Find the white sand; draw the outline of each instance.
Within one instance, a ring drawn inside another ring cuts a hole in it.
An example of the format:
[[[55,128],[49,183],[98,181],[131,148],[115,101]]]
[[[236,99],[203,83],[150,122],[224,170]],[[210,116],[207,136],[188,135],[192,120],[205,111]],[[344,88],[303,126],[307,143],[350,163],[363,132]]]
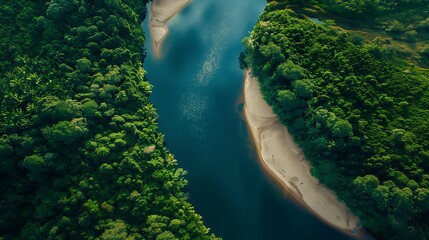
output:
[[[153,46],[154,56],[160,56],[160,50],[162,42],[168,32],[167,22],[172,18],[186,6],[191,0],[153,0],[151,4],[150,11],[150,32],[153,42],[154,48]]]
[[[300,149],[294,142],[287,129],[279,120],[270,107],[263,98],[257,81],[247,69],[245,78],[244,93],[245,108],[244,109],[246,120],[260,155],[260,159],[265,169],[278,179],[296,199],[301,202],[324,221],[337,228],[349,233],[357,230],[359,219],[351,214],[351,213],[344,203],[337,200],[335,193],[320,183],[309,172],[310,166],[309,162],[303,158],[303,155]]]

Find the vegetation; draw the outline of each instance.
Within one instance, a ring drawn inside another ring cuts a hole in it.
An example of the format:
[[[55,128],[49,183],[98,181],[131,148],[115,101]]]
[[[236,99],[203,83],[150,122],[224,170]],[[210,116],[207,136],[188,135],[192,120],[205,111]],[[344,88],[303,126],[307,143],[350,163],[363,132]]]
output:
[[[370,0],[351,0],[347,1],[343,0],[312,0],[308,1],[296,0],[281,0],[278,2],[293,4],[297,4],[303,7],[308,7],[314,5],[318,6],[317,9],[321,9],[325,12],[332,13],[339,17],[350,19],[357,20],[361,23],[365,23],[378,24],[386,30],[392,32],[399,32],[403,33],[407,31],[417,31],[419,34],[427,36],[428,35],[427,28],[429,10],[427,6],[429,2],[426,0],[380,0],[376,1]]]
[[[330,188],[336,191],[339,198],[345,201],[355,214],[361,218],[363,226],[378,237],[386,239],[429,239],[429,72],[400,59],[398,55],[387,51],[378,41],[364,42],[359,36],[325,25],[313,23],[304,16],[287,7],[289,2],[273,2],[269,3],[250,36],[244,39],[245,53],[241,64],[251,68],[254,75],[258,77],[264,97],[285,124],[312,164],[312,173]],[[311,1],[322,4],[336,2],[335,8],[342,9],[353,3],[376,4],[377,9],[388,3],[397,3],[406,1]],[[358,9],[352,8],[348,14],[359,14]],[[403,8],[395,8],[395,14],[408,7],[404,4]],[[422,11],[428,10],[427,3]]]
[[[3,2],[0,6],[0,123],[0,187],[1,191],[0,210],[0,239],[215,239],[188,202],[184,189],[186,185],[185,171],[177,167],[176,159],[166,150],[162,134],[158,131],[156,110],[148,101],[152,86],[147,82],[142,64],[144,56],[143,48],[144,38],[140,25],[145,15],[145,1],[97,0],[17,0]]]
[[[379,42],[383,42],[383,46],[390,51],[405,57],[422,66],[429,66],[429,63],[422,52],[429,48],[429,6],[429,1],[425,0],[417,0],[413,1],[405,0],[382,0],[378,1],[356,0],[313,0],[309,1],[293,0],[279,0],[277,7],[288,7],[293,9],[298,13],[313,17],[319,17],[329,26],[332,17],[336,20],[332,25],[338,25],[337,28],[344,28],[351,32],[357,32],[369,40],[377,38]]]

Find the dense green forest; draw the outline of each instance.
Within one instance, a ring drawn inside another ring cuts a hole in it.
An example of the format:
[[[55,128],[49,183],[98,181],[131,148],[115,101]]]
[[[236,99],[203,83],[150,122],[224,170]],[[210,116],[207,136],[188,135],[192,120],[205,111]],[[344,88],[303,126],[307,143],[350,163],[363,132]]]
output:
[[[285,4],[291,7],[295,7],[292,5],[297,5],[305,12],[310,14],[317,12],[320,14],[327,13],[335,14],[337,18],[340,17],[347,19],[352,19],[357,20],[357,24],[363,25],[369,23],[381,28],[384,27],[386,31],[397,32],[415,31],[422,35],[428,34],[429,18],[428,0],[278,0],[279,4]]]
[[[185,171],[177,167],[176,161],[166,148],[157,124],[157,114],[152,104],[147,101],[152,87],[147,81],[142,65],[145,54],[143,50],[144,38],[140,25],[146,15],[145,0],[16,0],[1,2],[0,10],[0,179],[1,198],[0,203],[0,239],[216,239],[203,224],[201,218],[187,201],[187,196],[184,192],[186,184]]]
[[[278,5],[284,8],[291,8],[300,14],[304,14],[310,17],[317,17],[322,20],[326,20],[326,24],[345,28],[350,32],[356,32],[361,35],[355,39],[357,40],[362,37],[376,41],[386,49],[386,51],[414,61],[417,65],[429,66],[429,0],[385,0],[381,1],[367,0],[312,0],[308,1],[296,0],[289,0],[287,1],[278,1]]]
[[[253,74],[258,77],[264,97],[285,124],[312,164],[312,173],[330,188],[336,191],[339,199],[344,200],[354,213],[361,218],[362,225],[376,237],[384,239],[429,239],[429,71],[398,55],[388,51],[377,39],[369,40],[327,24],[314,23],[308,17],[309,9],[300,9],[295,4],[288,8],[290,2],[304,6],[306,1],[271,1],[248,38],[244,38],[245,52],[241,57],[243,66],[251,69]],[[380,11],[387,6],[393,6],[384,16],[399,16],[402,10],[408,14],[410,9],[416,10],[415,19],[426,19],[429,6],[426,1],[358,1],[310,1],[319,4],[316,8],[329,6],[330,16],[338,12],[342,16],[369,17],[364,21],[371,21],[382,18]]]

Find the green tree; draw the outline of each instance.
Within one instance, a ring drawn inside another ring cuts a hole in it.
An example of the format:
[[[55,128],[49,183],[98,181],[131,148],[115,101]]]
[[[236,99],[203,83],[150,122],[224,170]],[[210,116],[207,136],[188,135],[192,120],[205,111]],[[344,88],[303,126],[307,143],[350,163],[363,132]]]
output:
[[[313,91],[312,86],[313,88],[311,81],[309,80],[297,80],[292,83],[293,91],[298,97],[307,99],[312,97],[312,93]]]
[[[298,65],[294,64],[292,61],[288,60],[288,61],[283,63],[279,65],[277,71],[279,75],[284,77],[289,80],[296,80],[305,77],[304,70],[303,68]]]
[[[23,160],[22,165],[22,167],[32,172],[33,173],[38,173],[43,170],[46,166],[46,164],[44,158],[40,156],[36,155],[30,155],[32,156],[28,156]]]
[[[335,137],[343,138],[344,137],[351,137],[352,133],[352,126],[349,122],[345,120],[340,119],[336,121],[332,129],[332,135]]]
[[[51,127],[46,127],[42,129],[42,134],[51,144],[55,144],[59,143],[69,145],[78,140],[83,138],[89,133],[87,128],[85,119],[81,118],[79,119],[74,119],[71,121],[62,121],[56,124]]]
[[[91,69],[91,64],[90,60],[89,60],[86,58],[82,58],[78,60],[77,61],[76,66],[77,70],[78,70],[83,73],[88,73]]]
[[[129,236],[127,229],[126,224],[123,220],[119,219],[118,219],[114,221],[110,221],[107,225],[105,230],[98,239],[103,240],[125,240],[125,239],[129,240],[134,239]]]

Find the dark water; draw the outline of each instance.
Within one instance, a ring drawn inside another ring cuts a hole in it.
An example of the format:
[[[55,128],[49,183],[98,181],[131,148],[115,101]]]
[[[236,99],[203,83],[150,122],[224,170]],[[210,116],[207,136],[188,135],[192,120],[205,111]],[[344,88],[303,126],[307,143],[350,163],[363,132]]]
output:
[[[160,127],[166,138],[167,145],[178,161],[180,166],[188,171],[187,179],[189,180],[188,190],[191,202],[202,216],[205,223],[217,235],[226,240],[299,239],[350,239],[331,228],[287,198],[277,185],[262,171],[250,142],[245,123],[240,115],[241,107],[239,98],[242,90],[243,74],[238,65],[238,55],[242,51],[241,40],[251,30],[264,6],[265,0],[193,0],[180,14],[170,22],[170,32],[163,45],[163,54],[161,59],[152,58],[150,43],[146,46],[148,54],[145,65],[150,80],[154,87],[151,99],[157,108],[160,118]],[[146,42],[151,43],[150,35]]]

